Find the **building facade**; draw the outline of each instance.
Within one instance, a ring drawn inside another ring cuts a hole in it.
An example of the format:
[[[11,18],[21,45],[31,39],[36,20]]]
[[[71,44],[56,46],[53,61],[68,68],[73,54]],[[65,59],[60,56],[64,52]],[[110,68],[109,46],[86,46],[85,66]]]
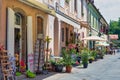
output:
[[[50,36],[48,37],[52,39],[51,40],[49,44],[49,49],[51,49],[51,54],[55,55],[56,56],[61,56],[61,52],[62,48],[66,48],[68,44],[72,43],[77,44],[78,41],[81,41],[82,45],[79,46],[86,46],[95,42],[91,42],[88,44],[88,42],[83,40],[82,39],[88,36],[93,35],[105,34],[106,37],[108,33],[108,25],[104,18],[103,17],[93,3],[93,0],[0,0],[0,43],[4,44],[9,54],[13,56],[18,55],[19,57],[19,63],[22,59],[27,65],[26,64],[28,70],[29,69],[33,72],[33,68],[34,64],[33,65],[34,59],[33,61],[34,56],[32,56],[36,53],[34,53],[36,41],[39,39],[45,40],[46,36]],[[44,43],[44,49],[46,49],[46,43]]]
[[[94,1],[92,0],[88,0],[88,11],[87,9],[88,13],[88,19],[87,19],[90,26],[91,26],[88,36],[98,36],[103,38],[107,40],[107,37],[106,32],[108,35],[108,25],[106,21],[101,14],[94,4]],[[94,48],[95,46],[95,41],[89,41],[89,48]],[[105,37],[100,36],[102,35]]]
[[[2,13],[1,11],[2,16],[1,25],[3,29],[2,28],[2,32],[5,32],[1,35],[5,35],[2,37],[5,38],[1,41],[6,41],[2,43],[6,43],[6,49],[8,50],[8,54],[12,56],[16,56],[16,55],[20,56],[18,57],[19,62],[22,61],[24,61],[26,64],[27,69],[33,71],[33,53],[34,55],[33,51],[36,41],[40,36],[41,34],[43,39],[44,39],[48,33],[47,34],[48,26],[48,22],[50,15],[54,15],[51,10],[47,8],[47,6],[40,3],[36,1],[30,0],[24,0],[26,1],[21,0],[0,0],[1,1],[2,1]]]

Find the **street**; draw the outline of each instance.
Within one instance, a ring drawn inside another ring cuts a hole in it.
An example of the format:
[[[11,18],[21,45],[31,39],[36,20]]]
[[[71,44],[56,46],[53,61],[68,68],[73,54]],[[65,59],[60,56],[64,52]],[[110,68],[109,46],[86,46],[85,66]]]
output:
[[[73,69],[72,73],[68,74],[66,73],[53,75],[53,76],[43,79],[44,80],[120,80],[120,62],[119,64],[120,60],[120,55],[119,53],[115,55],[105,55],[104,59],[103,60],[99,60],[90,64],[89,65],[87,69],[80,69],[83,67],[79,67],[73,68]]]

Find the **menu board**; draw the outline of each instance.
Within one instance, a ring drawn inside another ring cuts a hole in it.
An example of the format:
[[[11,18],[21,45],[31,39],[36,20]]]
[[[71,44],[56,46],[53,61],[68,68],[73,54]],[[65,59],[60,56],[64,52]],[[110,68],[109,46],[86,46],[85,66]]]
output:
[[[34,61],[34,70],[37,71],[42,71],[42,68],[44,64],[44,41],[41,39],[39,39],[36,41],[35,48]]]

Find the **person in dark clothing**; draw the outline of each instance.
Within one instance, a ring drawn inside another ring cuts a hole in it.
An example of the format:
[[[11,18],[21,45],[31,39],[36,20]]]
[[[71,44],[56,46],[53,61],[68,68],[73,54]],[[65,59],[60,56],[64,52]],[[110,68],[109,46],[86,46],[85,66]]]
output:
[[[75,49],[76,49],[76,53],[79,54],[79,47],[77,43]],[[79,56],[77,56],[77,60],[80,64],[80,61],[81,57]]]
[[[77,43],[75,48],[77,53],[79,53],[79,47]]]

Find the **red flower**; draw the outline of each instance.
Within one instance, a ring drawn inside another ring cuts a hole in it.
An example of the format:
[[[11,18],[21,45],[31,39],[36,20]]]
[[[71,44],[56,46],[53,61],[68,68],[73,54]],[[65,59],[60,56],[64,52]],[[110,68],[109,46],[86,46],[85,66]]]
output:
[[[5,49],[4,46],[4,44],[3,46],[0,42],[0,51]]]
[[[22,59],[20,62],[20,66],[23,66],[24,68],[25,64],[23,60]]]
[[[69,49],[73,49],[77,46],[74,44],[69,44],[68,47]]]
[[[76,62],[77,66],[79,63],[77,60]]]

